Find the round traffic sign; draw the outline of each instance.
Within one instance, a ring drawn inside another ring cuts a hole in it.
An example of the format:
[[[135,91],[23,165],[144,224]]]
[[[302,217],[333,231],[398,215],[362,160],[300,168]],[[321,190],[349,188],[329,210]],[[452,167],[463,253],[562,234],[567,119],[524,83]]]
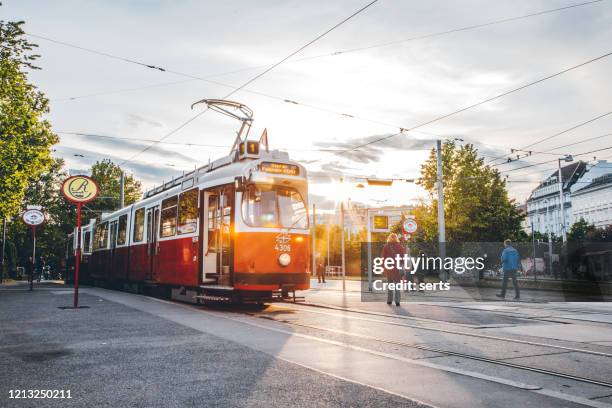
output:
[[[417,231],[418,227],[416,220],[412,219],[408,219],[404,221],[403,226],[404,231],[409,234],[412,234]]]
[[[98,195],[99,189],[94,180],[86,176],[78,175],[80,176],[73,176],[66,179],[62,185],[61,191],[68,200],[75,203],[86,203],[92,201]]]
[[[25,211],[22,217],[23,221],[28,225],[33,226],[37,226],[43,223],[45,219],[45,215],[44,214],[41,210],[34,209],[30,209],[26,211]]]

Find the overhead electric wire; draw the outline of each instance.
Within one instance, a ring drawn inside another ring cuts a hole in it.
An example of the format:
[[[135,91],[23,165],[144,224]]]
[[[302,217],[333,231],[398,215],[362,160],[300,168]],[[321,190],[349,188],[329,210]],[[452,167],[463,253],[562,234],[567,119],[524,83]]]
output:
[[[571,127],[562,131],[549,136],[543,138],[537,141],[523,147],[519,149],[513,149],[517,151],[527,152],[527,148],[559,136],[581,127],[591,123],[612,114],[612,111],[606,113],[593,118],[579,124]],[[497,164],[493,164],[493,166],[505,164],[510,162],[504,162]],[[509,156],[501,156],[495,159],[506,158]],[[557,150],[555,149],[549,149],[552,150]]]
[[[443,116],[408,129],[400,127],[401,132],[384,137],[341,152],[353,151],[366,146],[398,135],[406,131],[410,131],[472,108],[554,77],[569,71],[606,57],[612,53],[609,53],[596,58],[512,90]],[[277,99],[281,99],[285,102],[296,104],[353,118],[395,127],[395,125],[356,116],[310,105],[297,103],[295,101],[243,89],[243,88],[293,56],[344,22],[373,4],[374,1],[312,41],[301,48],[232,91],[230,95],[241,90]],[[544,11],[495,21],[426,35],[388,43],[337,52],[328,55],[337,55],[345,52],[349,52],[389,45],[396,43],[420,39],[447,34],[454,32],[463,31],[539,15],[600,2],[603,0],[597,0]],[[179,75],[187,76],[191,79],[207,80],[204,78],[198,77],[163,68],[150,64],[143,63],[130,59],[91,49],[33,34],[28,34],[36,38],[39,38],[60,44],[131,63],[154,69]],[[206,111],[205,110],[183,124],[136,155],[137,156],[181,129]],[[223,84],[216,81],[208,81],[222,86],[233,87],[232,85]],[[134,158],[126,159],[123,164]],[[306,57],[298,60],[303,60],[311,57]],[[158,86],[168,85],[165,83]],[[151,88],[157,85],[150,85]],[[314,57],[323,57],[323,55]],[[218,76],[222,74],[214,74]]]
[[[58,131],[54,131],[54,133],[64,135],[84,137],[117,140],[122,140],[134,142],[155,142],[155,139],[135,138],[118,136],[108,135],[104,135],[93,133],[80,132]],[[221,145],[185,142],[179,142],[163,141],[158,144],[175,145],[189,147],[221,148],[227,149],[232,146],[226,145]],[[301,151],[324,152],[335,152],[342,151],[345,149],[317,148],[312,149],[304,148],[293,148],[279,147],[278,150],[291,151]],[[431,150],[429,149],[412,149],[415,150]]]
[[[431,124],[466,111],[514,93],[545,81],[556,77],[589,64],[603,59],[611,55],[612,55],[612,51],[570,67],[518,87],[462,108],[411,127],[404,128],[407,131],[411,131]],[[394,134],[375,139],[366,143],[361,144],[345,151],[347,153],[369,145],[374,144],[389,139],[398,135],[399,134]]]
[[[366,50],[436,37],[485,27],[557,12],[601,2],[604,0],[595,0],[571,5],[527,14],[463,27],[411,37],[405,39],[359,47],[335,51],[334,52],[294,59],[290,63],[341,55]],[[104,52],[54,39],[41,35],[25,33],[33,37],[58,44],[105,56],[150,68],[154,68],[158,70],[184,76],[188,76],[193,79],[208,79],[267,67],[269,65],[261,65],[246,67],[240,69],[201,76],[196,76],[158,67],[145,63]],[[155,84],[139,87],[107,92],[103,92],[73,97],[63,98],[60,100],[72,100],[85,97],[124,92],[176,84],[176,82]]]
[[[523,169],[533,167],[558,161],[558,159],[552,159],[554,160],[549,160],[537,163],[533,163],[528,165],[523,166],[512,169],[504,170],[500,171],[500,173],[506,173]],[[612,149],[612,146],[608,147],[607,147],[590,151],[576,154],[573,155],[574,157],[581,156],[594,153],[601,151],[608,150]]]
[[[74,44],[54,39],[42,35],[34,34],[29,32],[25,34],[31,37],[44,40],[50,42],[76,49],[118,60],[134,64],[155,70],[164,72],[167,69],[151,64],[145,63],[129,58],[123,57],[90,48],[81,46]]]
[[[248,80],[223,97],[222,99],[226,99],[250,84],[283,63],[309,46],[356,16],[377,2],[379,0],[373,0],[361,8],[310,41],[258,74]],[[119,166],[124,165],[148,150],[160,142],[171,136],[208,111],[208,108],[206,108],[167,134],[157,141],[146,147],[129,158],[120,163]]]
[[[572,126],[568,128],[549,136],[543,138],[538,141],[534,142],[519,149],[510,148],[511,150],[525,152],[523,153],[528,153],[531,151],[525,150],[529,147],[562,135],[581,127],[596,121],[607,116],[612,114],[612,111],[606,113]],[[503,156],[499,156],[495,158],[487,163],[492,166],[497,166],[510,163],[516,160],[492,164],[494,160],[503,159],[508,159],[508,154]],[[578,142],[556,148],[549,149],[546,152],[573,145],[580,143],[586,142],[586,140]],[[535,154],[530,154],[528,157],[535,155]],[[536,154],[542,154],[540,152]]]

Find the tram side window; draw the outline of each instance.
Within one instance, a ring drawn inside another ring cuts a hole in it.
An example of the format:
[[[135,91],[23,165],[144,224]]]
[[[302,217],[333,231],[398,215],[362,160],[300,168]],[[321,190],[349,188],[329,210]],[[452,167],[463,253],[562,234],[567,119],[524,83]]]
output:
[[[107,248],[108,238],[108,222],[104,222],[104,223],[97,225],[95,230],[94,237],[93,250],[102,249]]]
[[[178,234],[186,234],[195,232],[197,227],[198,209],[198,189],[196,188],[185,192],[180,195],[178,214]]]
[[[145,209],[143,208],[135,210],[134,217],[133,241],[134,242],[139,242],[143,241],[144,237],[145,221]]]
[[[117,237],[117,245],[125,245],[127,241],[127,214],[125,214],[119,217],[119,219]]]
[[[218,219],[217,215],[219,211],[218,210],[218,195],[214,195],[210,194],[208,201],[208,252],[217,252],[217,233]]]
[[[176,235],[177,219],[177,205],[178,201],[177,196],[173,196],[162,201],[161,212],[160,233],[160,237],[170,237]]]
[[[88,230],[83,233],[83,252],[86,253],[91,253],[92,249],[92,243],[91,238],[92,233]]]

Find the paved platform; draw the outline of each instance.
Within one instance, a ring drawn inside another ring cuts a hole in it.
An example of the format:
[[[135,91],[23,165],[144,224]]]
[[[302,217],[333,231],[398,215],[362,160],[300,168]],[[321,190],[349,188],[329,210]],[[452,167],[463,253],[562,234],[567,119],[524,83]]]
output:
[[[64,310],[57,308],[71,304],[71,289],[45,284],[31,293],[18,286],[0,289],[0,406],[33,406],[29,400],[6,400],[8,389],[70,389],[74,398],[69,401],[37,400],[35,406],[280,406],[370,406],[507,407],[526,406],[549,407],[609,407],[612,345],[607,344],[608,323],[566,319],[574,315],[607,315],[611,308],[605,304],[527,304],[461,302],[413,303],[398,307],[375,303],[361,303],[350,294],[329,290],[306,292],[307,300],[327,301],[328,307],[278,303],[264,308],[201,307],[97,288],[82,288],[82,303],[88,309]],[[557,338],[544,334],[580,326],[591,337]]]
[[[54,291],[39,287],[33,292],[13,289],[0,291],[0,407],[123,407],[127,406],[156,407],[241,407],[286,406],[310,407],[317,406],[341,407],[352,406],[420,406],[416,402],[369,387],[340,379],[297,365],[230,340],[234,335],[228,331],[224,338],[145,311],[152,307],[180,316],[185,310],[179,305],[169,305],[152,299],[121,293],[114,295],[128,299],[137,298],[143,307],[137,308],[82,291],[81,304],[90,308],[77,310],[62,310],[57,307],[71,304],[71,292]],[[50,389],[71,390],[72,400],[8,399],[10,389]]]

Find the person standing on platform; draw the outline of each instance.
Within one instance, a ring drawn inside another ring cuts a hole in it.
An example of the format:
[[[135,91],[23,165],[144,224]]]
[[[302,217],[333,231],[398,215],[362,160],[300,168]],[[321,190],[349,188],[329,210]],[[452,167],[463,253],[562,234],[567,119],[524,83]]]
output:
[[[398,254],[403,258],[406,253],[404,246],[399,241],[397,234],[391,233],[388,237],[385,245],[383,248],[382,255],[383,259],[390,258],[395,259]],[[397,284],[401,282],[402,278],[402,270],[397,267],[399,266],[394,264],[392,268],[386,268],[386,275],[388,284],[392,283]],[[394,300],[396,306],[400,306],[401,295],[401,291],[398,287],[393,290],[388,288],[387,304],[390,305]]]
[[[511,277],[515,291],[515,300],[520,300],[520,291],[517,279],[517,271],[520,266],[520,256],[518,252],[511,244],[511,240],[507,239],[504,242],[504,250],[502,251],[501,258],[503,274],[503,279],[501,293],[495,295],[498,297],[505,298],[506,291],[509,277]]]

